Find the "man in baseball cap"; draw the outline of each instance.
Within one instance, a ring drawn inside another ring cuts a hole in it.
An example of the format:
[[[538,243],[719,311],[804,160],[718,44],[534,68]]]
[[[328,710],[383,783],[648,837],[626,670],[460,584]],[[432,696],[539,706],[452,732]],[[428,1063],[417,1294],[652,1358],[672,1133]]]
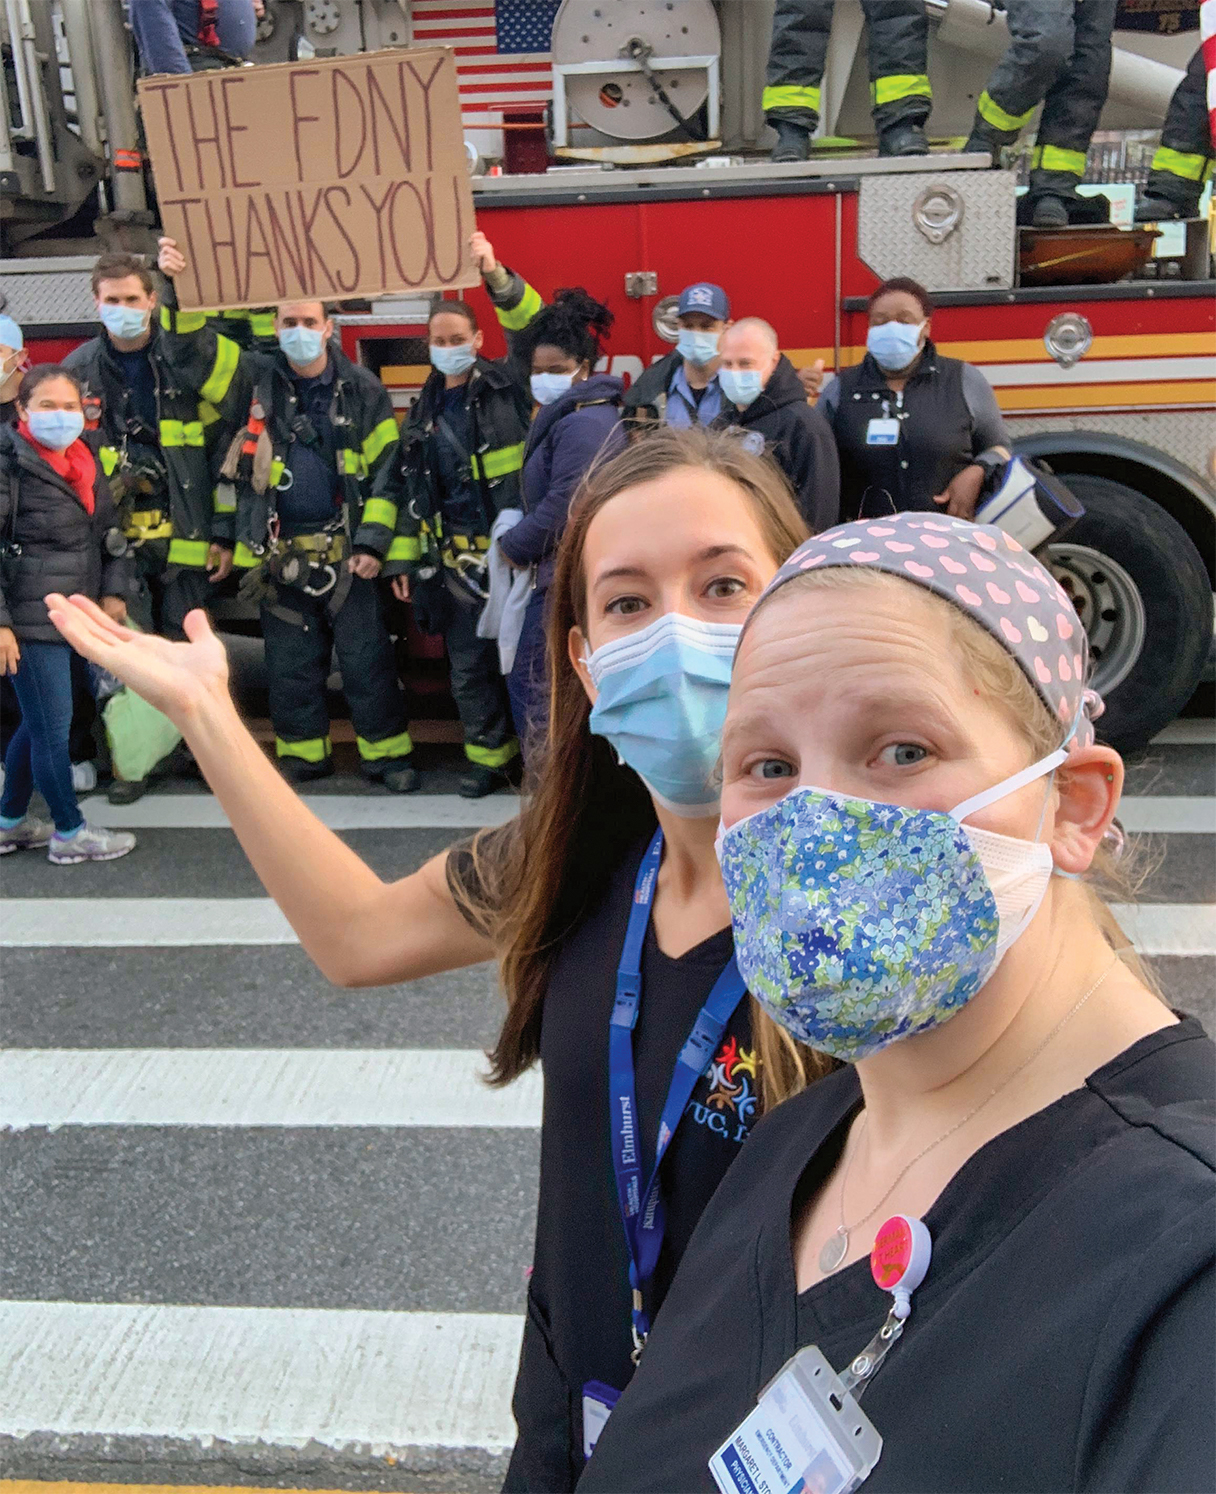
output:
[[[632,383],[624,399],[624,419],[638,424],[650,420],[665,420],[669,425],[684,428],[697,424],[708,427],[722,411],[722,396],[717,379],[719,337],[730,321],[730,302],[724,290],[714,283],[698,282],[686,287],[679,296],[676,313],[679,336],[675,350],[657,361]]]

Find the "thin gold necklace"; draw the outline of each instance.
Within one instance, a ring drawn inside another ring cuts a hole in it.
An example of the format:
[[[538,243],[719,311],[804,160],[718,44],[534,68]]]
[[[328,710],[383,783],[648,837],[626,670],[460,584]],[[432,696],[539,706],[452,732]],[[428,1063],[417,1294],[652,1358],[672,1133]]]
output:
[[[981,1101],[932,1142],[921,1150],[904,1166],[878,1201],[868,1212],[850,1225],[845,1222],[845,1193],[853,1161],[860,1146],[860,1127],[859,1142],[845,1167],[840,1190],[840,1224],[824,1244],[819,1255],[819,1269],[826,1275],[836,1270],[848,1254],[850,1233],[876,1214],[912,1167],[970,1121],[1035,1060],[1081,1009],[1120,961],[1117,954],[1102,974],[1027,1057]],[[861,1125],[865,1125],[869,1113],[863,1110]]]

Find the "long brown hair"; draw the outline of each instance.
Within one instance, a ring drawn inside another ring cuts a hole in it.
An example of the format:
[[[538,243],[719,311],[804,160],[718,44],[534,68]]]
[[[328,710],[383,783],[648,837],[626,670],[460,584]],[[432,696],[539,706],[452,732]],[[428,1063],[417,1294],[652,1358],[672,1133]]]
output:
[[[586,629],[587,609],[584,551],[588,532],[597,514],[620,493],[684,467],[712,472],[732,482],[748,500],[773,561],[783,562],[807,534],[785,479],[766,458],[748,453],[735,436],[661,426],[589,472],[575,498],[558,554],[546,628],[550,702],[547,738],[535,747],[523,809],[508,830],[483,831],[472,844],[474,895],[455,886],[454,893],[498,948],[501,980],[509,1008],[491,1059],[491,1082],[504,1085],[528,1068],[539,1056],[542,1005],[552,966],[560,947],[603,894],[622,861],[657,825],[653,803],[639,776],[618,760],[609,743],[589,731],[590,704],[567,653],[570,628]],[[761,1103],[768,1109],[835,1065],[796,1043],[752,1001],[752,1029],[760,1060]]]

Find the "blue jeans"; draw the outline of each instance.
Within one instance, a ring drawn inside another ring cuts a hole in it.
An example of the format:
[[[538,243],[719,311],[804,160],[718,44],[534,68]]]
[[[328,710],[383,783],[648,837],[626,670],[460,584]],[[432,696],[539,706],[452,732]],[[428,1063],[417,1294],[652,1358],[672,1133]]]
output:
[[[0,804],[0,816],[18,818],[26,814],[35,785],[47,802],[57,831],[64,835],[77,829],[83,820],[72,785],[69,741],[73,709],[72,690],[72,649],[66,643],[21,641],[19,666],[12,682],[22,713],[21,723],[11,739],[4,759],[5,779]]]
[[[199,0],[130,0],[130,22],[145,71],[149,73],[188,73],[192,71],[185,49],[185,44],[196,45],[199,23]],[[216,27],[221,48],[237,56],[246,57],[252,52],[256,35],[256,18],[251,0],[219,0]]]
[[[507,678],[507,683],[516,733],[525,759],[539,748],[547,731],[548,701],[545,625],[547,589],[536,589],[532,593],[527,605],[512,670]]]

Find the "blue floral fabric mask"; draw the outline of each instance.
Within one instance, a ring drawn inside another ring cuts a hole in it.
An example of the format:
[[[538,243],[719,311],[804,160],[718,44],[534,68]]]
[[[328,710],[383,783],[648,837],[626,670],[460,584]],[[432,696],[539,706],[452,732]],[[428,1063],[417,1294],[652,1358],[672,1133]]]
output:
[[[808,787],[797,788],[776,803],[734,824],[719,836],[718,851],[732,913],[736,959],[749,990],[796,1039],[848,1062],[867,1057],[893,1041],[942,1024],[975,996],[1037,911],[1053,871],[1049,847],[961,824],[963,817],[1054,770],[1067,754],[1061,750],[946,813],[884,804]]]

